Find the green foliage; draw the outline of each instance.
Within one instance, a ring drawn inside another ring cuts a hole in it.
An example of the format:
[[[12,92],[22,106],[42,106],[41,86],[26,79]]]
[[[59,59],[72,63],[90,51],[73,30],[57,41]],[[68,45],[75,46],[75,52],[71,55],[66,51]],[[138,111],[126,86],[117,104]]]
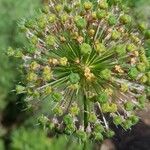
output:
[[[0,150],[4,150],[4,145],[3,140],[0,139]]]
[[[58,150],[63,149],[78,150],[82,150],[82,146],[84,145],[78,144],[77,145],[77,140],[70,137],[70,139],[69,139],[65,136],[61,136],[52,138],[52,139],[45,134],[43,130],[23,128],[24,127],[17,129],[12,132],[11,136],[11,140],[12,140],[10,145],[10,149],[13,150]],[[91,145],[89,143],[89,148],[87,149],[90,149]],[[2,148],[1,150],[3,150]],[[80,135],[81,137],[81,134]]]

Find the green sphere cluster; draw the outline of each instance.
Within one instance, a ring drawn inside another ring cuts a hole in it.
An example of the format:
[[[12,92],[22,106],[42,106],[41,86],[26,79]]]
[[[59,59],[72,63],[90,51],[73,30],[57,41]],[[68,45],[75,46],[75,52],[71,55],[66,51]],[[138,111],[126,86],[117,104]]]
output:
[[[51,115],[43,114],[39,119],[39,123],[48,128],[59,133],[73,134],[83,141],[90,139],[101,141],[105,138],[112,138],[115,134],[110,125],[109,118],[111,118],[116,126],[119,126],[126,130],[130,129],[134,125],[138,122],[139,118],[135,114],[136,110],[143,108],[147,99],[147,90],[150,85],[150,66],[145,54],[144,43],[145,39],[150,38],[148,30],[145,26],[135,26],[134,20],[124,8],[120,0],[112,0],[111,4],[105,0],[101,0],[94,3],[87,1],[83,3],[73,0],[62,0],[58,2],[54,0],[48,3],[42,10],[39,16],[34,19],[27,20],[22,27],[22,31],[25,31],[31,45],[31,47],[24,51],[22,55],[23,62],[22,69],[25,75],[22,84],[18,85],[16,89],[17,93],[26,93],[26,99],[32,106],[37,105],[38,102],[48,98],[53,107],[50,111]]]

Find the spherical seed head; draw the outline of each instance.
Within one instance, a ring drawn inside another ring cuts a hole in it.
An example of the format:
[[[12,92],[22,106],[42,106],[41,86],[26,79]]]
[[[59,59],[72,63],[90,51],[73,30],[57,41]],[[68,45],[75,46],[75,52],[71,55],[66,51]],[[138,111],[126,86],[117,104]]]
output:
[[[16,89],[16,93],[26,93],[26,101],[30,102],[30,106],[35,105],[34,100],[39,102],[48,99],[51,105],[52,110],[49,110],[50,114],[47,118],[49,123],[52,118],[56,118],[54,123],[52,120],[55,130],[68,134],[76,135],[80,140],[84,141],[88,138],[101,141],[106,137],[112,137],[114,134],[109,126],[110,116],[116,126],[121,126],[124,130],[131,128],[138,120],[134,115],[134,111],[145,107],[149,94],[150,77],[149,70],[149,62],[146,56],[145,50],[143,47],[145,39],[149,40],[149,29],[143,25],[136,25],[132,23],[133,18],[130,17],[126,8],[117,0],[113,0],[108,4],[106,0],[102,0],[94,3],[87,1],[83,3],[73,0],[68,3],[63,0],[56,4],[52,1],[47,7],[38,17],[25,22],[24,29],[30,42],[30,47],[28,50],[20,51],[9,50],[7,54],[23,59],[22,71],[25,75],[25,79],[21,82],[24,85],[19,85]],[[36,103],[36,107],[41,103]],[[86,130],[90,127],[90,131]]]

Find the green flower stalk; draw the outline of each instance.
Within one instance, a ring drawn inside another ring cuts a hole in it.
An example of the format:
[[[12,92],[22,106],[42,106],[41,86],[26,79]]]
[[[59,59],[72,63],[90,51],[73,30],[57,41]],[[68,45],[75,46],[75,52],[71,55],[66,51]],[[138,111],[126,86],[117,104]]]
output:
[[[47,127],[59,133],[73,134],[83,141],[90,139],[101,141],[106,138],[110,138],[114,136],[114,132],[110,125],[108,116],[112,119],[114,124],[121,127],[126,130],[130,129],[132,126],[138,122],[138,117],[135,116],[135,111],[140,108],[143,108],[146,101],[147,101],[146,92],[150,84],[150,80],[149,63],[145,55],[145,51],[143,47],[145,36],[141,30],[134,23],[134,19],[129,16],[128,11],[124,11],[120,0],[113,0],[111,5],[105,0],[101,0],[94,3],[88,1],[82,2],[75,0],[63,0],[59,1],[53,0],[46,6],[46,11],[41,12],[40,16],[33,20],[27,20],[24,26],[27,37],[31,44],[31,48],[23,52],[23,64],[22,66],[25,77],[20,86],[17,86],[18,93],[26,93],[26,100],[34,106],[45,99],[49,100],[52,106],[51,115],[50,116],[43,114],[39,121]]]

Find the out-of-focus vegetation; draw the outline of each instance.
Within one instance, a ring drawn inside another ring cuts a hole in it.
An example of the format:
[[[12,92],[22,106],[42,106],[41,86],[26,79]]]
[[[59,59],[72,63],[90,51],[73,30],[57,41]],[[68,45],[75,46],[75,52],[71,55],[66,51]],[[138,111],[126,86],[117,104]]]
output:
[[[16,66],[18,62],[14,62],[13,60],[9,60],[5,54],[3,54],[9,46],[14,47],[12,48],[24,47],[26,40],[23,35],[19,33],[18,22],[24,18],[35,15],[37,10],[41,7],[42,0],[0,0],[0,19],[1,17],[0,26],[0,83],[0,122],[3,117],[3,112],[7,112],[12,118],[19,114],[13,113],[14,109],[17,109],[12,106],[19,107],[15,105],[18,103],[16,96],[12,95],[12,91],[15,87],[15,81],[17,81],[18,77]],[[79,144],[78,149],[76,143],[71,144],[64,136],[59,138],[55,138],[52,141],[43,131],[33,128],[31,124],[29,130],[24,127],[19,129],[15,128],[12,129],[12,134],[7,127],[1,127],[4,126],[0,123],[0,145],[0,150],[4,150],[5,147],[11,150],[45,150],[50,149],[55,150],[64,149],[69,147],[69,150],[80,150],[81,146]],[[133,15],[140,21],[145,21],[150,23],[150,0],[128,0],[129,4],[133,11]],[[150,41],[147,41],[147,53],[150,57]],[[13,101],[13,105],[11,105],[10,101]],[[24,126],[23,122],[19,125]],[[6,135],[10,134],[6,139]],[[4,122],[8,120],[3,120]]]

